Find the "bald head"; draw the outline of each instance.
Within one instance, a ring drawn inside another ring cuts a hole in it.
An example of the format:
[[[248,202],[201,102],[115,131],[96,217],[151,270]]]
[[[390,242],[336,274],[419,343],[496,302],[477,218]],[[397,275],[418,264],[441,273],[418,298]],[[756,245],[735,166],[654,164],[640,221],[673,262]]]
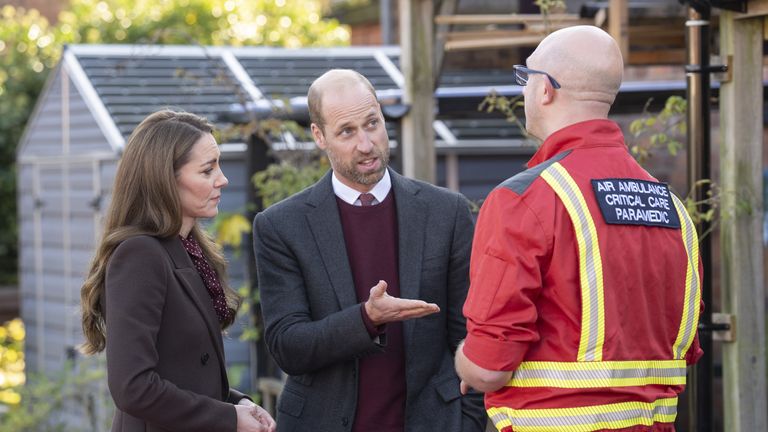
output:
[[[555,31],[544,39],[527,61],[527,66],[534,69],[544,70],[554,77],[562,86],[561,91],[564,97],[589,104],[610,106],[613,102],[621,84],[623,73],[623,61],[620,49],[612,37],[600,28],[592,26],[575,26]]]
[[[336,91],[339,91],[352,85],[361,85],[368,89],[376,99],[376,94],[374,88],[367,78],[355,71],[347,69],[333,69],[328,71],[316,79],[309,88],[308,95],[308,107],[311,122],[315,124],[322,130],[325,125],[325,121],[322,111],[322,105],[324,94],[332,94]]]

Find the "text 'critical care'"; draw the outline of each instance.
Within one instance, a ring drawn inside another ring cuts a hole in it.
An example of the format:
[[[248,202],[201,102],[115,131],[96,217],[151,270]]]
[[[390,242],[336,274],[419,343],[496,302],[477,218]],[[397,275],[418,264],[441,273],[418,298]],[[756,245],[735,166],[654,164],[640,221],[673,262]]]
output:
[[[621,224],[654,226],[670,228],[680,228],[680,222],[667,184],[633,179],[600,179],[591,181],[595,195],[606,223],[611,224]]]

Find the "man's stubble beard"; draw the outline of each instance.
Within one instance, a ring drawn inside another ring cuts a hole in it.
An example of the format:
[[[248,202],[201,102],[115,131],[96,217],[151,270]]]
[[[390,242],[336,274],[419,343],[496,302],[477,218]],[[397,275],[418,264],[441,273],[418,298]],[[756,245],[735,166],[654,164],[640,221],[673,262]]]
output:
[[[389,160],[389,153],[388,148],[381,152],[377,149],[373,151],[371,155],[366,157],[357,157],[347,164],[337,158],[333,151],[327,148],[326,153],[331,163],[332,169],[341,176],[350,180],[355,183],[368,186],[376,184],[383,176],[384,172],[387,168]],[[380,160],[381,164],[380,168],[374,172],[366,173],[361,173],[357,168],[357,164],[360,160],[369,159],[371,156],[376,157]]]

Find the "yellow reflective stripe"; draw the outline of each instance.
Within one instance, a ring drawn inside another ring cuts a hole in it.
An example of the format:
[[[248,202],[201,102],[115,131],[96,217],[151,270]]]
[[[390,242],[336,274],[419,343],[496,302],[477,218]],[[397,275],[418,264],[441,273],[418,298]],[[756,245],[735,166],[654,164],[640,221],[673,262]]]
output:
[[[581,331],[578,355],[578,361],[601,361],[605,334],[604,301],[602,263],[595,225],[580,189],[572,178],[560,163],[555,163],[542,172],[541,177],[551,186],[565,206],[572,221],[578,244],[580,280],[582,303],[582,316]]]
[[[684,205],[676,196],[672,196],[681,224],[681,233],[687,256],[687,264],[683,310],[680,327],[672,351],[673,358],[682,359],[690,347],[694,338],[699,317],[699,307],[701,295],[698,267],[699,257],[699,250],[698,239],[695,227],[686,210]]]
[[[544,387],[567,388],[603,388],[650,385],[684,385],[686,381],[686,365],[684,360],[650,360],[646,361],[614,361],[592,362],[524,362],[520,364],[513,377],[508,383],[508,387]]]
[[[549,431],[586,432],[604,429],[618,429],[641,425],[650,426],[657,422],[670,423],[674,422],[677,412],[677,397],[657,400],[653,402],[626,402],[602,405],[568,408],[542,409],[522,409],[518,410],[504,407],[492,407],[487,410],[489,416],[498,430],[511,426],[517,432],[540,432]]]

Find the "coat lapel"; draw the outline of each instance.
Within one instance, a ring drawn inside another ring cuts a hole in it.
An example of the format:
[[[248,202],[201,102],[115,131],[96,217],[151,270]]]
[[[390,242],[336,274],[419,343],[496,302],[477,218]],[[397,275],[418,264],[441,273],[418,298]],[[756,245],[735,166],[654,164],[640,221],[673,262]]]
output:
[[[229,386],[226,374],[224,352],[220,326],[209,295],[205,286],[191,259],[184,248],[180,240],[176,237],[160,240],[175,265],[174,273],[189,296],[203,318],[216,351],[221,369],[223,386],[224,396],[227,396]]]
[[[427,209],[426,204],[417,196],[421,186],[390,170],[396,204],[398,225],[399,273],[401,298],[420,299],[420,280],[423,249],[426,233]],[[411,338],[411,334],[416,320],[406,320],[404,324],[404,333],[406,344]]]
[[[354,288],[354,283],[348,258],[337,204],[331,181],[331,171],[329,171],[313,188],[307,199],[306,203],[313,208],[307,213],[307,220],[315,241],[328,277],[338,300],[341,310],[350,307],[357,303],[357,299]]]

